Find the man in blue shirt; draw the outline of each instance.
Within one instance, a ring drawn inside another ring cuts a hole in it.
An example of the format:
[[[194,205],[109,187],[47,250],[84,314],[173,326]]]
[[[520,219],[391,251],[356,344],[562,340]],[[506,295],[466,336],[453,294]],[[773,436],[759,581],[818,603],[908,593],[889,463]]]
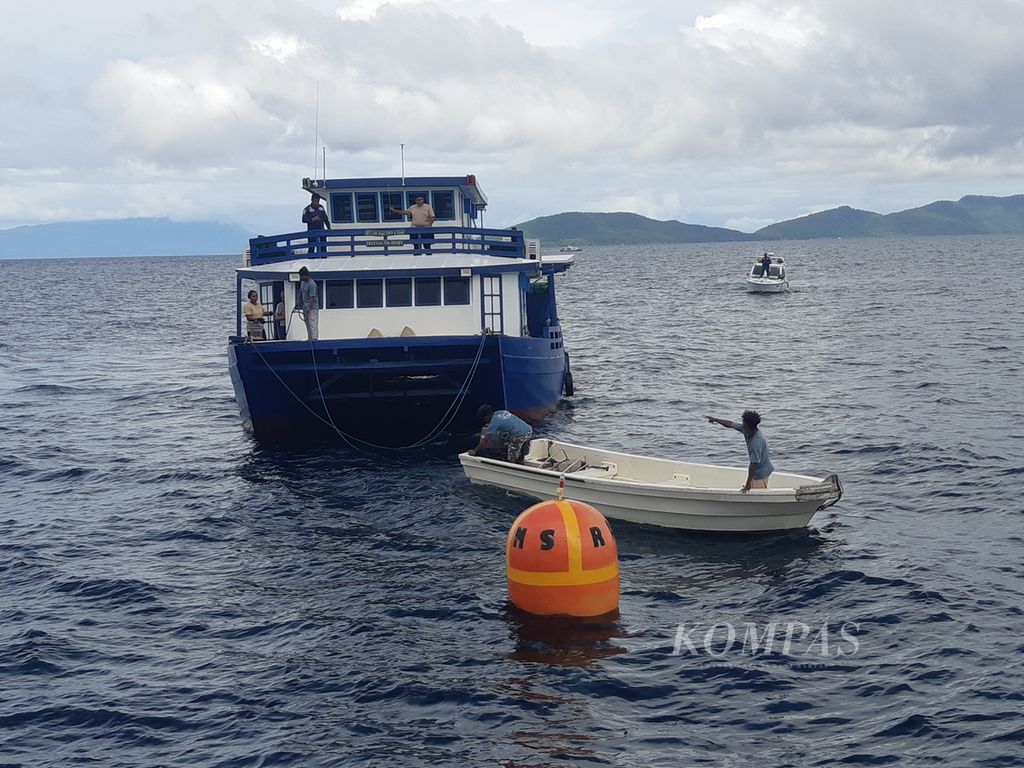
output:
[[[302,222],[307,224],[307,231],[319,231],[332,228],[326,211],[321,204],[321,197],[316,193],[312,193],[310,204],[304,208],[302,215]],[[326,252],[327,248],[323,243],[323,237],[310,236],[309,243],[313,246],[310,252]]]
[[[774,468],[770,461],[767,442],[758,428],[761,419],[758,413],[754,411],[748,410],[742,413],[742,424],[709,416],[705,416],[709,423],[717,423],[727,428],[731,428],[743,433],[746,441],[749,460],[748,471],[746,481],[741,491],[745,493],[751,489],[766,489],[768,485],[768,479]]]
[[[318,339],[318,315],[319,303],[316,282],[311,279],[308,268],[304,266],[299,271],[300,278],[299,299],[299,305],[306,326],[308,337],[312,342]]]
[[[484,404],[478,410],[478,415],[483,423],[479,444],[467,452],[471,455],[476,455],[522,464],[532,436],[532,429],[528,423],[506,410],[495,411],[491,405]]]

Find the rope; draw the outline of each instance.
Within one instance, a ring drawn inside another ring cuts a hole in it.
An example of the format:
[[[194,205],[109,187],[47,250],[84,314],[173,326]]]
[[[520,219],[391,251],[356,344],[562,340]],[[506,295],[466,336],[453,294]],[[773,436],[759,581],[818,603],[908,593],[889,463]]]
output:
[[[436,425],[422,438],[408,445],[396,447],[381,445],[361,439],[346,433],[337,426],[327,406],[317,364],[313,340],[309,339],[311,355],[318,391],[326,419],[307,405],[280,376],[263,354],[259,345],[254,345],[254,349],[279,382],[292,397],[320,422],[332,428],[345,443],[356,450],[363,450],[360,446],[377,450],[398,451],[421,447],[436,439],[455,419],[461,406],[469,392],[470,386],[478,369],[487,337],[487,333],[482,331],[477,351],[466,377],[452,402]]]

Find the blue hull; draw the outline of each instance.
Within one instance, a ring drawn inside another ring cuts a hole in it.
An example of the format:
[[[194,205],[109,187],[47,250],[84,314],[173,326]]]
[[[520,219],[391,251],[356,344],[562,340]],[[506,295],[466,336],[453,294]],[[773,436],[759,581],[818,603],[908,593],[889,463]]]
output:
[[[510,410],[534,424],[557,407],[565,385],[566,361],[560,338],[517,338],[496,336],[410,337],[304,342],[271,342],[251,344],[234,337],[228,347],[230,373],[243,421],[259,440],[292,441],[331,436],[360,447],[413,447],[479,431],[476,409],[483,403]]]

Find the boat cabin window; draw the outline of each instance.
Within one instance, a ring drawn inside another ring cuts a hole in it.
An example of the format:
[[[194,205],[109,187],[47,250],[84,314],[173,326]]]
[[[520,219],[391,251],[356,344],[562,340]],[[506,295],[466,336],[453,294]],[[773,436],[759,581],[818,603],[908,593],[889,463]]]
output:
[[[384,222],[399,222],[404,220],[404,216],[400,213],[391,213],[389,209],[393,209],[399,210],[403,209],[401,192],[383,192],[381,195],[381,209]]]
[[[421,196],[433,207],[437,221],[452,221],[457,219],[455,192],[450,190],[428,190],[404,192],[399,190],[379,192],[332,192],[329,196],[330,216],[331,222],[341,224],[391,222],[402,222],[406,220],[402,214],[391,213],[389,209],[403,210],[413,206],[417,197]]]
[[[328,280],[326,283],[326,308],[331,309],[354,308],[354,289],[352,280]]]
[[[444,277],[444,303],[447,305],[465,305],[470,304],[469,285],[469,277]]]
[[[432,205],[437,220],[451,220],[456,219],[454,203],[454,193],[450,191],[434,191],[432,195]]]
[[[356,281],[356,290],[357,306],[361,308],[383,307],[383,279],[361,279]]]
[[[390,278],[386,280],[386,302],[388,307],[406,307],[412,305],[412,278]]]
[[[332,222],[341,223],[354,223],[354,214],[352,197],[352,193],[348,192],[340,192],[330,194],[331,214],[330,212]]]
[[[780,277],[781,274],[780,267],[772,266],[769,271],[769,277]]]
[[[415,279],[415,302],[417,306],[437,306],[441,305],[441,279],[438,277],[424,277]]]
[[[378,197],[377,193],[356,193],[357,222],[379,222]]]

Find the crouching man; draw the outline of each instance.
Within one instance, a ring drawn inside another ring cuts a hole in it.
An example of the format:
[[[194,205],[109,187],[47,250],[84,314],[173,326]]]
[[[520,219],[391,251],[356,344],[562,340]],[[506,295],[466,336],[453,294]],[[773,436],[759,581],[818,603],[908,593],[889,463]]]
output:
[[[494,410],[492,406],[484,404],[478,410],[478,416],[483,423],[479,444],[467,452],[472,455],[501,460],[523,465],[532,435],[532,429],[528,423],[506,410]]]

